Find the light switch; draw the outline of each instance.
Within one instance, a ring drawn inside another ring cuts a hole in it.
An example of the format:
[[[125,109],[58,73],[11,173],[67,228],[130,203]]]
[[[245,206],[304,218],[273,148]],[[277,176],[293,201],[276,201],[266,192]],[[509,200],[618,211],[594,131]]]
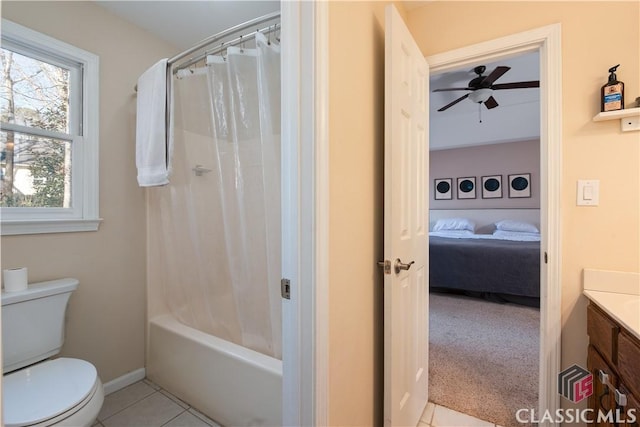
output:
[[[578,180],[577,187],[577,206],[597,206],[599,203],[599,180]]]

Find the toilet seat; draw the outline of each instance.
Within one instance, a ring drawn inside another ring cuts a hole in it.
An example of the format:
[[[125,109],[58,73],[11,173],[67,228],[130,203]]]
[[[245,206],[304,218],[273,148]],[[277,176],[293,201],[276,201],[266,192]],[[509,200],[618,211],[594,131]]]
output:
[[[49,425],[63,420],[79,410],[90,401],[101,384],[94,366],[83,360],[67,358],[58,358],[33,365],[8,374],[3,377],[4,420],[7,427],[16,426]]]

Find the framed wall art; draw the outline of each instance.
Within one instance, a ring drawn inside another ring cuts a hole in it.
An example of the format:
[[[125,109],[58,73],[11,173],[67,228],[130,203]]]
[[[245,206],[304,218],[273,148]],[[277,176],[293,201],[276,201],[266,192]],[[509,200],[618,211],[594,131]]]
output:
[[[485,176],[481,177],[482,191],[482,199],[503,198],[502,189],[502,175],[493,175],[489,176]]]
[[[531,173],[526,173],[524,174],[516,174],[508,175],[509,189],[509,198],[527,198],[531,197]]]
[[[440,178],[438,179],[434,179],[434,200],[452,200],[452,178]]]
[[[457,199],[476,199],[476,177],[462,177],[457,179]]]

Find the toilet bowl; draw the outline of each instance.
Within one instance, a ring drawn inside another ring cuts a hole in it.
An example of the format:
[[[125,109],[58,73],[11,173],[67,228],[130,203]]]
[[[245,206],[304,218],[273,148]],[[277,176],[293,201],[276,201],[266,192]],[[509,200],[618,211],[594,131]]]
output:
[[[58,354],[63,341],[64,314],[70,294],[78,287],[78,281],[74,279],[63,279],[31,285],[25,291],[2,293],[3,371],[3,409],[5,426],[69,426],[78,427],[91,426],[96,419],[104,400],[104,390],[95,367],[87,361],[65,357],[50,359],[52,355]]]
[[[72,426],[76,427],[93,425],[104,400],[103,388],[94,366],[83,360],[67,358],[58,358],[33,365],[5,375],[3,379],[4,426],[9,427],[36,426]]]

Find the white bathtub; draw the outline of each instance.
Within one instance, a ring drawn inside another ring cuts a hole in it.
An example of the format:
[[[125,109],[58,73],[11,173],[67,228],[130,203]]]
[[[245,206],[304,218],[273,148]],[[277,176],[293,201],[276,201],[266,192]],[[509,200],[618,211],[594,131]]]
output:
[[[170,315],[163,315],[152,318],[149,323],[148,340],[147,375],[151,380],[191,405],[224,426],[282,426],[282,362],[278,360],[184,325]]]

